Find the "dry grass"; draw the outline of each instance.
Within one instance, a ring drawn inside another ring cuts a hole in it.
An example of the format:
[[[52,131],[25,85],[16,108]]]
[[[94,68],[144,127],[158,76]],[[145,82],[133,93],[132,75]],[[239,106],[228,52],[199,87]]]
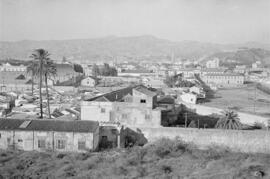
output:
[[[268,116],[270,116],[269,108],[270,110],[270,95],[263,92],[257,89],[255,92],[255,87],[253,85],[241,88],[229,89],[222,89],[218,90],[215,94],[216,98],[210,100],[212,101],[205,103],[205,105],[213,107],[216,107],[225,109],[229,107],[234,108],[235,108],[236,111],[240,111],[250,113],[254,113],[254,103],[255,105],[255,114],[257,114],[270,117]]]
[[[214,147],[206,150],[200,150],[191,144],[187,144],[178,139],[172,140],[166,139],[162,139],[153,144],[149,144],[143,147],[135,147],[130,149],[114,150],[97,153],[68,153],[64,154],[60,153],[43,153],[33,152],[11,151],[0,151],[0,178],[91,178],[95,178],[99,179],[106,178],[197,178],[214,179],[223,178],[270,178],[270,155],[260,154],[252,154],[234,153],[224,149]]]

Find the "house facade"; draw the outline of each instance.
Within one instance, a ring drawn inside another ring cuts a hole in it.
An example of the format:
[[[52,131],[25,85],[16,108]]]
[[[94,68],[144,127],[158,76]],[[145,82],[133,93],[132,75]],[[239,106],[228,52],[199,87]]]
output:
[[[182,101],[186,103],[195,104],[197,103],[197,95],[193,93],[183,93],[178,97],[177,101],[179,102]]]
[[[16,149],[28,151],[50,151],[73,152],[83,152],[96,150],[98,146],[99,142],[99,126],[97,122],[89,121],[72,121],[38,120],[31,120],[9,119],[2,119],[0,122],[0,149]]]
[[[219,64],[220,60],[217,58],[215,58],[206,62],[206,68],[219,68]]]
[[[146,87],[142,86],[135,87],[131,87],[120,90],[100,96],[89,101],[83,101],[81,105],[81,120],[95,120],[99,122],[113,122],[111,123],[119,122],[124,125],[131,126],[149,126],[156,127],[160,126],[161,122],[161,111],[157,108],[157,96],[155,92],[149,91]]]
[[[93,78],[89,76],[87,77],[82,80],[81,81],[81,86],[86,87],[95,87],[96,83],[96,80]]]
[[[21,64],[22,65],[12,65],[8,63],[4,63],[6,64],[2,64],[0,67],[0,71],[7,71],[12,72],[10,71],[15,72],[26,72],[27,68],[27,67]]]
[[[214,84],[219,86],[220,87],[240,86],[244,84],[244,76],[240,74],[229,73],[226,73],[222,74],[208,74],[203,76],[202,79],[206,84]]]

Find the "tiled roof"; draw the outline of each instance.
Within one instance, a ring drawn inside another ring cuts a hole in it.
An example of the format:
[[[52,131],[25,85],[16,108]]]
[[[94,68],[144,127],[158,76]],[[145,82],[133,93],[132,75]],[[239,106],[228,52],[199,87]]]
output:
[[[243,75],[235,73],[223,73],[219,74],[207,74],[204,76],[243,76]]]
[[[126,96],[128,94],[132,94],[132,89],[135,87],[127,87],[125,88],[124,88],[111,92],[95,97],[92,98],[87,100],[88,101],[109,101],[113,102],[116,101],[121,101],[125,95]]]
[[[126,70],[121,73],[152,73],[150,70],[140,69],[136,70]]]
[[[165,96],[160,98],[156,101],[160,104],[174,104],[175,100],[173,97],[169,96]]]
[[[145,87],[141,85],[133,89],[140,92],[146,95],[151,96],[153,96],[151,97],[158,95],[154,92],[149,90]]]
[[[226,70],[223,68],[206,68],[201,70],[203,72],[223,72]]]
[[[108,93],[98,96],[92,98],[87,100],[88,101],[99,101],[101,102],[109,101],[111,102],[124,100],[123,99],[127,94],[133,95],[133,89],[142,93],[149,96],[155,96],[158,94],[152,91],[151,91],[144,86],[140,85],[138,86],[132,86],[121,89]]]
[[[0,75],[1,83],[8,84],[24,84],[28,81],[25,79],[20,78],[24,76],[27,75],[23,72],[13,71],[2,71],[1,73],[0,71]],[[22,74],[23,76],[21,76]]]
[[[16,80],[25,80],[27,78],[22,74],[20,74],[17,78],[16,76]]]
[[[80,120],[76,121],[53,120],[30,120],[10,119],[0,119],[0,130],[15,130],[36,131],[46,131],[67,132],[93,132],[97,129],[98,125],[98,122],[92,121],[84,121]],[[20,128],[20,126],[26,121],[32,121],[24,128]]]

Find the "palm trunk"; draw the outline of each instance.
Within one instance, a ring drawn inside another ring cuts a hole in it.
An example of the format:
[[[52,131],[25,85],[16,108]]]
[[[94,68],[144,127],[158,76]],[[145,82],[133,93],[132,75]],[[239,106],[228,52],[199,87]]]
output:
[[[48,115],[51,120],[50,106],[49,97],[48,84],[47,78],[48,80],[47,75],[47,73],[45,73],[45,81],[46,89],[47,103]]]
[[[32,71],[32,86],[31,87],[32,95],[33,97],[34,85],[34,76]]]
[[[40,70],[39,79],[40,77],[39,81],[40,79],[39,84],[39,88],[40,102],[40,118],[43,118],[43,112],[42,97],[42,81],[43,67],[43,59],[40,59]]]

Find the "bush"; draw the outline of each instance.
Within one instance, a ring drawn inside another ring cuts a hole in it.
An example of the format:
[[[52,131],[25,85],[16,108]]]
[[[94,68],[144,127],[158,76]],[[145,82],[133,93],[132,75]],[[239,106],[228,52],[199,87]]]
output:
[[[162,165],[161,168],[161,172],[162,170],[165,174],[169,174],[173,171],[172,170],[171,166],[166,165]]]
[[[63,159],[66,155],[67,154],[60,153],[56,155],[56,158],[61,159]]]
[[[157,156],[161,158],[163,158],[167,156],[179,156],[184,153],[187,149],[187,144],[186,144],[182,141],[179,139],[172,140],[164,138],[158,141],[157,141],[154,147],[155,148],[154,151]]]

